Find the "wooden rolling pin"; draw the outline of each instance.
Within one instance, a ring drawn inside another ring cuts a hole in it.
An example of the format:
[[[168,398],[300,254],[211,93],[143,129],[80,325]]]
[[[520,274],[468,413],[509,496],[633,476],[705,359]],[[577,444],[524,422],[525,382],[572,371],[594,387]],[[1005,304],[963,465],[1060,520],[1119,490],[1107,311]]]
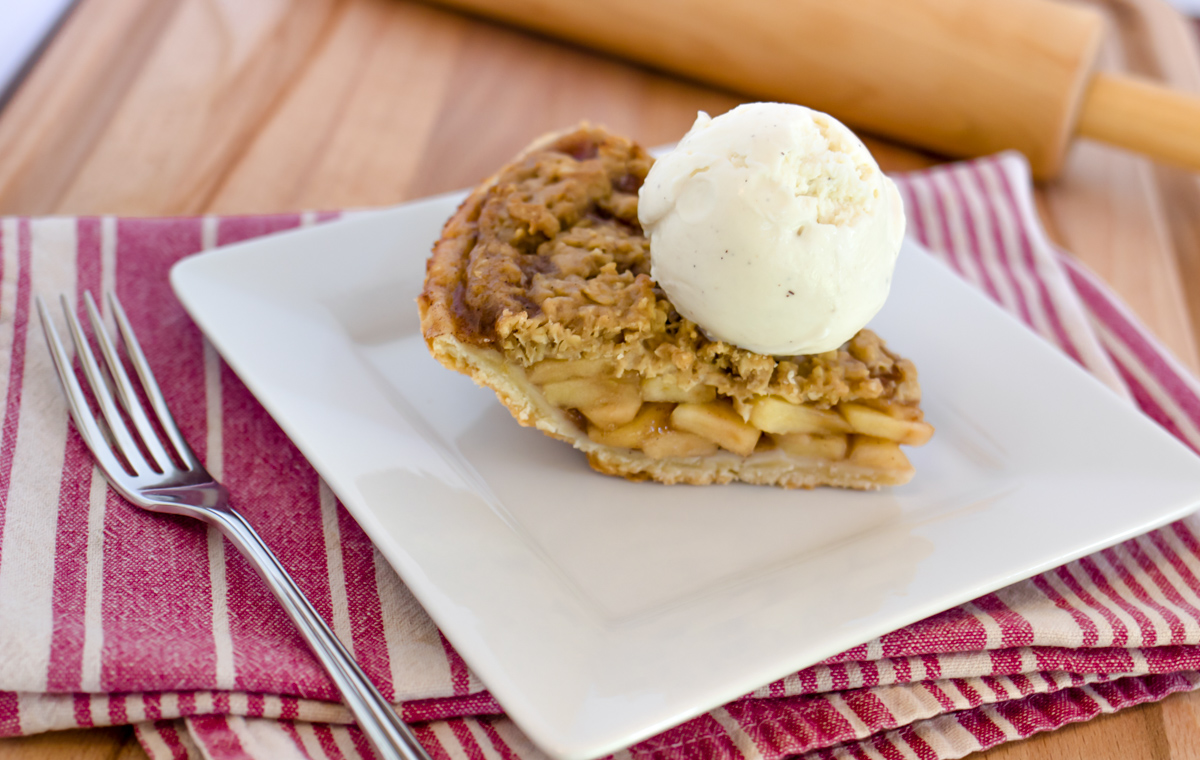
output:
[[[953,156],[974,156],[1012,148],[1026,153],[1038,178],[1052,177],[1060,168],[1068,142],[1075,135],[1091,137],[1200,170],[1200,97],[1173,91],[1145,80],[1092,71],[1104,21],[1093,9],[1046,0],[579,0],[437,0],[449,6],[536,30],[759,98],[801,103],[832,114],[855,127]]]

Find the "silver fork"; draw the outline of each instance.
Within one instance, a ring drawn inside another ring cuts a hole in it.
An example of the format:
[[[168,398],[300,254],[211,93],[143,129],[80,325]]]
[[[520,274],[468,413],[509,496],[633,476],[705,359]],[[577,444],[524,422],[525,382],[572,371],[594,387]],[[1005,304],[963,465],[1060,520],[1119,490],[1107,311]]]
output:
[[[229,492],[206,471],[180,432],[119,302],[111,292],[108,299],[127,355],[166,440],[161,441],[143,407],[89,292],[85,294],[85,303],[95,338],[103,354],[106,372],[100,368],[81,325],[65,297],[61,299],[69,329],[86,378],[102,415],[94,415],[42,299],[36,301],[44,332],[76,426],[110,484],[131,503],[148,510],[198,518],[221,531],[258,571],[336,684],[361,729],[385,760],[431,760],[414,735],[373,685],[249,523],[229,505]],[[121,415],[122,408],[132,424],[132,431]]]

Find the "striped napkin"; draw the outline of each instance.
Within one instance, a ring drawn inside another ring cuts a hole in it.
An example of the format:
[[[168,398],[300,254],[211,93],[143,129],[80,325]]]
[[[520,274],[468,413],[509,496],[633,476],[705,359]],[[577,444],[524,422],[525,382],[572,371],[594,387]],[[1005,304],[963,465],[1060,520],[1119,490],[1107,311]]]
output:
[[[206,248],[322,220],[310,214],[247,218],[133,219],[98,218],[4,219],[0,231],[0,530],[0,736],[69,728],[131,723],[152,758],[356,758],[372,756],[330,683],[240,556],[198,523],[138,512],[108,490],[68,420],[31,308],[31,294],[115,289],[127,308],[186,435],[307,593],[437,759],[532,760],[543,757],[508,719],[319,477],[205,341],[167,287],[167,270],[179,258]],[[1190,518],[898,630],[777,682],[618,754],[684,760],[714,756],[770,760],[800,754],[824,758],[950,758],[1200,686],[1200,522]],[[899,177],[915,237],[969,281],[1193,448],[1200,452],[1200,388],[1096,278],[1051,245],[1037,224],[1024,159],[1007,154]]]

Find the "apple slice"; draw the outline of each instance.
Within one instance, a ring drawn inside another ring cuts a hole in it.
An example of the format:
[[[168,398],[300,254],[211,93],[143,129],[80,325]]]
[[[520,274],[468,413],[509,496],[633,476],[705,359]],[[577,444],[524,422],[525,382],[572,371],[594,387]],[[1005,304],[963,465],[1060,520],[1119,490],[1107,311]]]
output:
[[[847,403],[839,406],[838,411],[855,432],[908,445],[919,446],[924,444],[933,436],[934,428],[926,422],[901,419],[875,409],[859,404]]]
[[[710,440],[694,434],[674,430],[670,430],[648,439],[642,445],[643,452],[652,459],[699,457],[710,456],[718,451],[718,445]]]
[[[850,425],[835,412],[792,403],[775,396],[766,396],[754,400],[751,404],[750,422],[759,429],[769,433],[785,433],[834,434],[850,432]]]
[[[711,386],[698,384],[686,389],[680,386],[677,381],[677,376],[668,374],[643,379],[641,385],[642,398],[648,402],[697,403],[706,403],[716,400],[716,389]]]
[[[594,424],[588,425],[588,436],[595,442],[608,446],[636,449],[642,447],[643,442],[666,431],[673,405],[662,403],[645,403],[631,422],[611,428],[605,428]]]
[[[849,442],[845,435],[832,435],[826,436],[807,433],[771,434],[771,436],[778,446],[790,455],[815,458],[835,461],[845,459]]]
[[[527,370],[527,375],[530,381],[538,385],[578,378],[600,378],[606,375],[611,374],[607,362],[601,359],[587,359],[565,360],[548,359],[531,365]]]
[[[671,424],[680,430],[698,435],[711,441],[728,450],[745,457],[752,453],[761,434],[760,429],[742,420],[727,400],[700,404],[684,403],[677,406],[671,416]]]
[[[546,384],[543,389],[546,399],[552,404],[561,408],[576,408],[593,423],[602,427],[614,427],[634,420],[641,406],[641,396],[638,386],[633,382],[611,379],[577,378]]]
[[[863,435],[854,435],[851,439],[848,458],[848,462],[875,469],[898,471],[913,469],[911,464],[896,442],[889,440]]]

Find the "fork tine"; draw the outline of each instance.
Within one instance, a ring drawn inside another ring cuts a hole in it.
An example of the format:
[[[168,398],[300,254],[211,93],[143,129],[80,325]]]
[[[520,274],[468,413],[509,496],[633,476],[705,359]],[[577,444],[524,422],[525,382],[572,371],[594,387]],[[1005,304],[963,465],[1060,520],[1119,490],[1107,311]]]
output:
[[[124,468],[112,451],[103,433],[89,407],[84,394],[71,365],[71,361],[64,348],[48,312],[48,308],[42,298],[38,295],[36,302],[44,333],[53,361],[66,395],[70,412],[77,429],[103,470],[114,473],[124,472]]]
[[[102,374],[79,321],[65,296],[60,298],[76,350],[84,370],[84,374],[99,405],[103,416],[114,438],[114,445],[134,470],[134,475],[145,475],[150,468],[121,416],[111,392]]]
[[[158,472],[165,472],[167,467],[172,465],[172,461],[151,424],[140,401],[137,396],[127,373],[108,334],[90,291],[84,293],[85,304],[94,334],[99,344],[110,374],[114,381],[118,392],[118,399],[134,424],[141,439],[145,445]]]
[[[200,462],[182,435],[156,381],[125,312],[115,294],[110,291],[107,296],[127,353],[138,376],[143,389],[155,413],[159,423],[182,461],[189,470],[203,469]]]

